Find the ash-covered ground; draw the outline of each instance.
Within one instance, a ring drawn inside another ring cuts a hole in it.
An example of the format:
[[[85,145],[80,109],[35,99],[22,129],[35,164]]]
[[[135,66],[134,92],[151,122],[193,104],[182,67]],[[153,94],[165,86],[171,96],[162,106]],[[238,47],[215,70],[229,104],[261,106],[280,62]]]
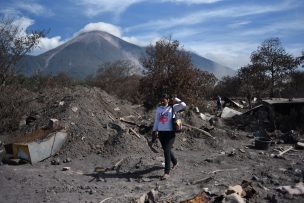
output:
[[[259,150],[254,147],[254,132],[245,131],[221,118],[214,116],[212,127],[209,122],[202,120],[190,105],[181,116],[185,123],[208,131],[215,139],[209,137],[197,130],[185,127],[183,132],[178,134],[174,146],[174,150],[178,159],[178,167],[165,182],[159,179],[163,174],[163,156],[159,142],[155,147],[160,153],[153,153],[147,144],[147,139],[151,139],[151,129],[153,121],[154,111],[146,111],[144,107],[119,100],[103,91],[97,88],[78,87],[59,89],[54,88],[44,92],[32,93],[32,99],[29,103],[28,113],[24,118],[32,117],[31,122],[26,123],[21,120],[19,130],[14,132],[2,133],[0,139],[2,146],[10,141],[13,137],[22,136],[26,133],[45,126],[51,118],[57,118],[68,134],[67,140],[60,150],[56,155],[36,164],[11,165],[2,163],[0,167],[0,202],[121,202],[154,202],[173,202],[179,202],[189,199],[202,192],[209,202],[229,202],[227,190],[231,186],[240,185],[245,192],[238,197],[244,197],[238,202],[303,202],[303,193],[299,195],[280,190],[279,186],[293,186],[304,181],[304,161],[303,150],[296,148],[294,144],[287,144],[275,138],[271,146],[266,150]],[[290,147],[294,147],[280,157],[276,155]],[[297,139],[302,140],[304,136],[300,134]],[[152,190],[153,198],[147,195]],[[63,170],[64,167],[71,167],[67,170]]]

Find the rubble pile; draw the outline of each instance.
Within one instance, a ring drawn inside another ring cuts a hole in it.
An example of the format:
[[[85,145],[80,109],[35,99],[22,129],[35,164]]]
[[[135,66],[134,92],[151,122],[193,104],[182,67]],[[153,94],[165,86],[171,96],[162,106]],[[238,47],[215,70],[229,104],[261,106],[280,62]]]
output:
[[[259,106],[249,110],[239,108],[245,108],[232,100],[226,100],[234,104],[226,107],[225,116],[221,116],[221,112],[211,113],[210,109],[206,112],[202,112],[197,108],[189,107],[179,115],[184,124],[183,131],[177,134],[174,148],[179,164],[176,170],[171,172],[168,181],[160,181],[164,166],[163,152],[158,141],[154,147],[155,151],[151,150],[147,143],[150,138],[154,115],[154,111],[147,111],[140,105],[134,105],[116,98],[97,88],[77,87],[62,89],[52,89],[47,92],[35,93],[29,104],[28,114],[24,115],[20,122],[20,129],[13,133],[4,133],[0,135],[0,158],[4,157],[4,147],[13,137],[21,138],[26,134],[38,132],[42,129],[56,129],[64,130],[67,134],[66,139],[60,150],[41,162],[22,165],[19,159],[11,159],[12,163],[0,165],[0,181],[5,187],[0,188],[0,198],[0,202],[54,202],[186,202],[240,202],[301,202],[303,196],[304,164],[304,148],[303,131],[295,129],[284,131],[280,129],[274,129],[273,120],[266,108]]]

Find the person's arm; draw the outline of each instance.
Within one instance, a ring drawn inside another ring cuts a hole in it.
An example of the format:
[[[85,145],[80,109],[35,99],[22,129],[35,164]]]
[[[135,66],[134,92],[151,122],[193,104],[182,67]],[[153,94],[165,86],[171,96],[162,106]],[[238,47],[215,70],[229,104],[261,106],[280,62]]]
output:
[[[158,130],[159,116],[159,114],[157,110],[156,110],[154,122],[153,127],[153,132],[159,131]]]
[[[175,112],[176,112],[180,111],[186,107],[186,103],[181,101],[179,98],[174,98],[174,102],[175,104],[173,106]]]
[[[156,111],[155,118],[153,126],[152,138],[151,141],[148,143],[150,147],[150,145],[151,145],[156,141],[157,137],[158,130],[159,116],[160,116],[157,110]]]

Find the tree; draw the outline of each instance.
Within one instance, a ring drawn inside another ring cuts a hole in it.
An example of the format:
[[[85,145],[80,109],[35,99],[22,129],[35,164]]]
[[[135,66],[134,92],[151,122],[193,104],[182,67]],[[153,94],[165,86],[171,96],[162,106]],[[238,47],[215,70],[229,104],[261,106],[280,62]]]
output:
[[[217,84],[215,88],[215,92],[214,93],[218,95],[229,97],[235,97],[239,96],[240,82],[239,78],[236,76],[224,76]]]
[[[198,69],[195,69],[197,77],[196,85],[198,93],[196,94],[200,97],[209,98],[214,96],[214,92],[215,86],[218,81],[218,80],[214,75],[213,73],[209,73],[208,71],[202,71]]]
[[[40,38],[45,36],[46,32],[44,31],[33,31],[23,36],[22,28],[18,25],[15,24],[13,19],[3,18],[0,22],[0,86],[2,86],[9,82],[16,73],[17,71],[15,66],[20,59],[31,51],[38,45]]]
[[[260,66],[252,65],[248,65],[244,67],[243,67],[238,70],[237,76],[240,82],[240,92],[246,97],[249,104],[250,109],[251,107],[251,102],[254,96],[261,98],[266,94],[265,89],[267,88],[269,79],[262,70]]]
[[[304,97],[304,82],[303,84],[304,78],[304,72],[302,71],[296,71],[290,75],[290,82],[285,85],[285,88],[283,92],[283,96],[286,97],[292,98],[293,97]]]
[[[203,73],[199,70],[194,68],[189,53],[180,48],[180,45],[178,41],[164,38],[156,42],[155,46],[150,45],[150,46],[146,48],[146,55],[141,59],[142,64],[146,69],[144,76],[141,80],[139,92],[144,95],[144,99],[152,106],[157,104],[159,96],[165,93],[167,94],[176,95],[187,100],[191,103],[194,103],[202,99],[201,91],[200,88],[204,88],[204,84],[208,83],[201,78],[208,75]]]
[[[108,93],[117,95],[119,98],[128,100],[135,103],[138,102],[139,98],[138,91],[137,93],[139,82],[141,76],[136,75],[132,74],[137,67],[130,61],[126,60],[119,60],[112,62],[107,62],[100,65],[95,76],[91,76],[88,80],[89,84],[100,87]]]
[[[279,38],[271,38],[266,40],[258,47],[257,51],[254,51],[251,55],[251,61],[253,66],[258,67],[260,71],[264,72],[266,75],[270,77],[269,90],[270,88],[270,97],[273,97],[276,90],[279,90],[280,85],[283,83],[287,75],[296,69],[299,64],[299,61],[285,51],[285,50],[282,46],[281,42]]]

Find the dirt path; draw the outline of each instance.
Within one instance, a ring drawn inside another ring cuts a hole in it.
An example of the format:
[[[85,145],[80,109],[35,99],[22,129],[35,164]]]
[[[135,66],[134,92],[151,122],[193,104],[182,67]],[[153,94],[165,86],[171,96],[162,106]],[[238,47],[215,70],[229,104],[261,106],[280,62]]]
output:
[[[268,202],[266,198],[274,196],[280,202],[301,202],[302,198],[283,195],[275,189],[281,185],[292,185],[303,177],[295,171],[304,169],[303,152],[294,152],[286,155],[286,159],[278,159],[269,157],[272,151],[258,151],[254,149],[244,149],[244,153],[235,148],[235,153],[231,154],[230,147],[239,146],[239,141],[230,142],[227,152],[215,149],[207,153],[203,149],[199,151],[176,151],[179,162],[179,168],[172,173],[170,179],[166,181],[160,181],[159,179],[163,172],[161,154],[151,154],[151,159],[141,155],[129,155],[125,157],[114,157],[110,160],[106,160],[95,153],[77,160],[73,158],[72,162],[59,165],[51,165],[48,160],[34,165],[27,164],[18,166],[6,165],[0,166],[1,180],[2,186],[0,190],[0,202],[99,202],[109,197],[108,202],[131,202],[153,189],[157,189],[160,193],[160,200],[172,200],[178,202],[194,196],[206,188],[213,194],[221,195],[231,185],[241,184],[243,180],[251,181],[257,193],[249,202]],[[113,165],[119,158],[126,158],[119,172],[113,171],[98,174],[93,170],[97,167],[107,167]],[[196,184],[191,184],[197,180],[211,177],[209,181]],[[64,166],[72,167],[67,171],[61,171]],[[250,140],[243,140],[242,144],[247,145]]]

